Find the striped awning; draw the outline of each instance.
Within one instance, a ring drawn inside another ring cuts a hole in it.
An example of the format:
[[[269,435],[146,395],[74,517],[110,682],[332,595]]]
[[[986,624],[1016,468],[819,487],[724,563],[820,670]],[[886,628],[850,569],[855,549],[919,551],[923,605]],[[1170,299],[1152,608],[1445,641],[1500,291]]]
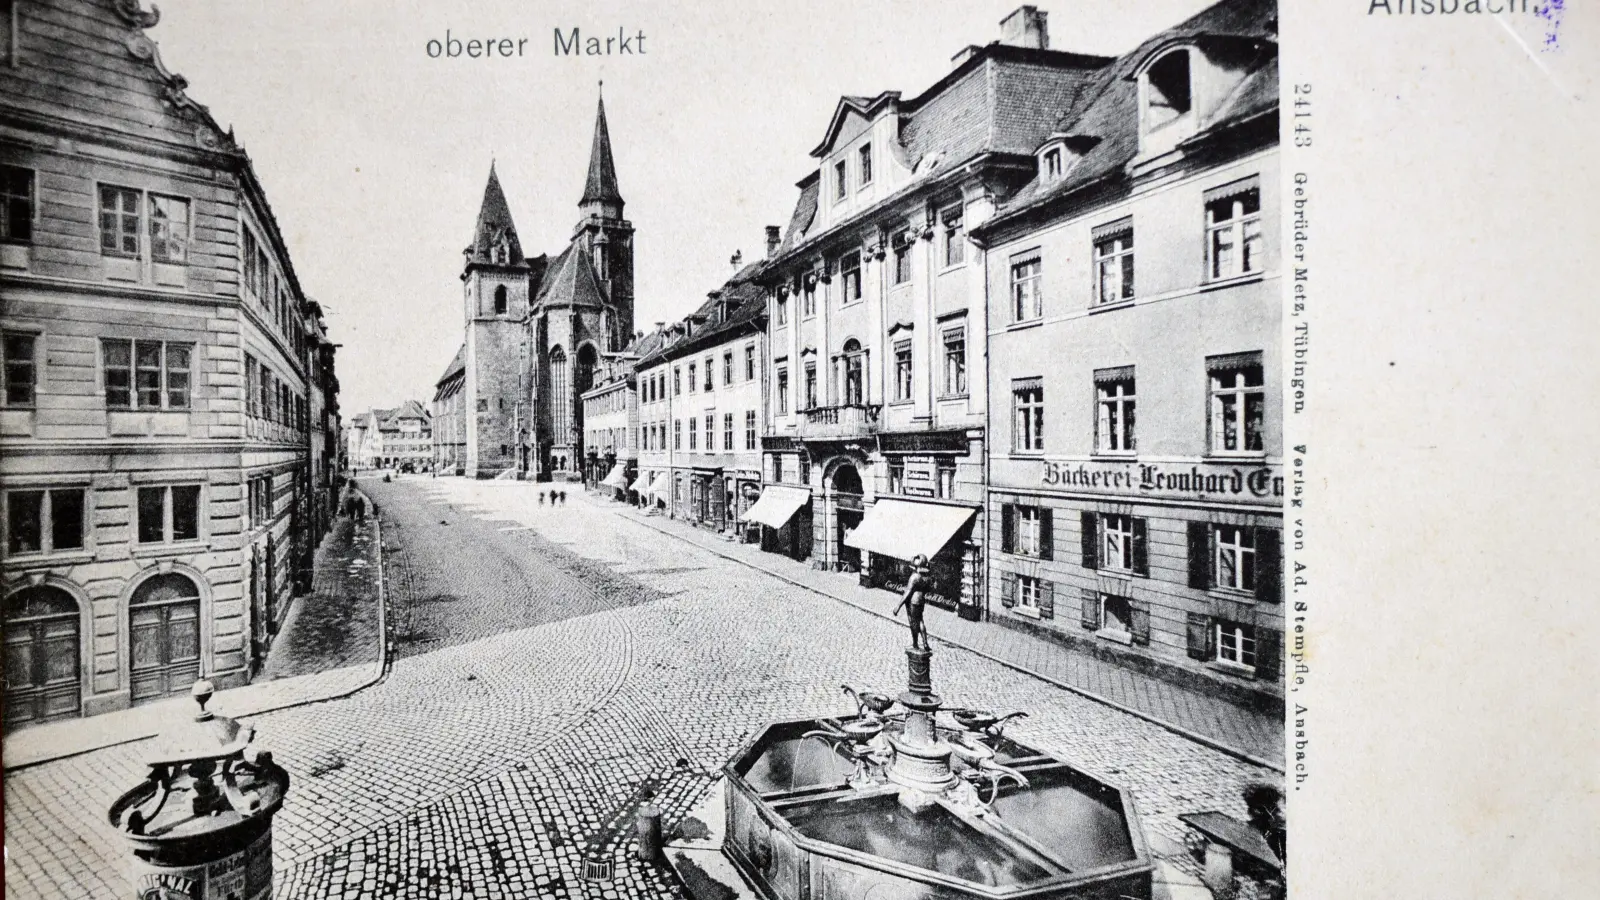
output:
[[[601,485],[618,489],[624,489],[626,485],[625,469],[626,467],[624,463],[617,463],[613,467],[607,477],[600,482]]]

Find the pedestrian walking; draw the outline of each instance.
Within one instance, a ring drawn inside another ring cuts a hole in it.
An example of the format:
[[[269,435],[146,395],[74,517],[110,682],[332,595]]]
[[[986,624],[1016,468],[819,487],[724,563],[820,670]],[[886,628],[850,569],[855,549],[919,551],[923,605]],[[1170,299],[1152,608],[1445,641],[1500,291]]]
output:
[[[564,506],[566,501],[566,494],[565,490],[559,491],[561,505]]]
[[[543,506],[545,501],[545,493],[542,489],[539,493],[539,498],[538,502],[540,506]]]

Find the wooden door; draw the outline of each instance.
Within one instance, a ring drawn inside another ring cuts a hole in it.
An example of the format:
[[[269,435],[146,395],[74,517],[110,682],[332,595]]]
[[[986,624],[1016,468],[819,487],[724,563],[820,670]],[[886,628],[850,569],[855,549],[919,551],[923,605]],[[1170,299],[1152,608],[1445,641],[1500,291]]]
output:
[[[165,575],[150,579],[136,591],[130,605],[130,638],[131,650],[130,677],[131,699],[136,703],[186,693],[200,676],[199,597],[191,582],[179,575]]]
[[[79,611],[76,601],[64,592],[49,586],[23,590],[7,600],[5,605],[4,640],[5,701],[4,726],[8,729],[22,724],[79,716],[81,704]]]

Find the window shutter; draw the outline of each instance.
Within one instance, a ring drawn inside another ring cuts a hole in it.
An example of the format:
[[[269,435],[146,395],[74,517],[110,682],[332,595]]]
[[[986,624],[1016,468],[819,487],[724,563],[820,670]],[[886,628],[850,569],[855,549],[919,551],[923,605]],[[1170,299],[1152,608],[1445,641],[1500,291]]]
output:
[[[1256,659],[1255,664],[1256,674],[1259,679],[1276,681],[1280,677],[1281,635],[1280,630],[1257,627],[1255,631],[1256,639]]]
[[[1150,612],[1147,604],[1140,601],[1131,601],[1130,605],[1131,617],[1131,636],[1134,644],[1145,645],[1150,644]]]
[[[1054,583],[1040,579],[1039,585],[1039,611],[1042,619],[1054,619]]]
[[[1008,608],[1014,607],[1016,602],[1015,597],[1015,574],[1010,572],[1001,572],[1001,602],[1003,607]]]
[[[1082,564],[1084,568],[1094,570],[1099,569],[1097,513],[1084,510],[1081,514],[1081,548]]]
[[[1132,527],[1132,546],[1133,570],[1136,575],[1144,577],[1149,577],[1146,519],[1134,517],[1131,521]]]
[[[1255,593],[1258,600],[1265,602],[1282,603],[1282,572],[1281,535],[1279,529],[1265,528],[1256,528],[1254,534],[1256,551],[1255,572]]]
[[[1187,617],[1187,652],[1189,657],[1202,661],[1211,659],[1213,652],[1211,619],[1203,614],[1190,612]]]
[[[1053,509],[1042,505],[1039,509],[1039,558],[1045,560],[1053,560]]]
[[[1014,504],[1003,504],[1001,508],[1002,530],[1002,552],[1010,554],[1015,552],[1016,508]]]
[[[1081,624],[1084,629],[1093,631],[1100,627],[1100,603],[1098,594],[1094,590],[1083,589],[1081,600]]]
[[[1188,587],[1205,590],[1211,588],[1210,524],[1206,522],[1188,522],[1187,527],[1188,561]]]

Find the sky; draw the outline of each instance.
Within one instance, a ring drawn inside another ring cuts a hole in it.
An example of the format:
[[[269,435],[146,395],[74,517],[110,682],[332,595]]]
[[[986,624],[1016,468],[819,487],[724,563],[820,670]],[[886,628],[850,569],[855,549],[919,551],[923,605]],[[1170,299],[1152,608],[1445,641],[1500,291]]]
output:
[[[530,255],[559,252],[571,237],[586,170],[601,80],[626,215],[636,227],[636,321],[640,330],[685,316],[731,274],[730,257],[739,249],[747,261],[764,252],[764,225],[787,225],[799,180],[815,167],[810,155],[841,95],[897,90],[914,97],[942,76],[961,47],[994,41],[1016,0],[730,3],[359,0],[162,0],[160,23],[149,31],[167,68],[188,78],[190,97],[207,106],[249,153],[283,231],[302,287],[325,308],[337,358],[344,416],[413,399],[425,402],[462,339],[461,250],[468,244],[492,160],[506,192],[524,250]],[[1046,4],[1052,48],[1114,56],[1209,5],[1208,0],[1065,0]],[[590,35],[645,34],[642,54],[589,57],[556,56],[554,30]],[[522,55],[509,58],[429,58],[428,41],[523,38]]]

